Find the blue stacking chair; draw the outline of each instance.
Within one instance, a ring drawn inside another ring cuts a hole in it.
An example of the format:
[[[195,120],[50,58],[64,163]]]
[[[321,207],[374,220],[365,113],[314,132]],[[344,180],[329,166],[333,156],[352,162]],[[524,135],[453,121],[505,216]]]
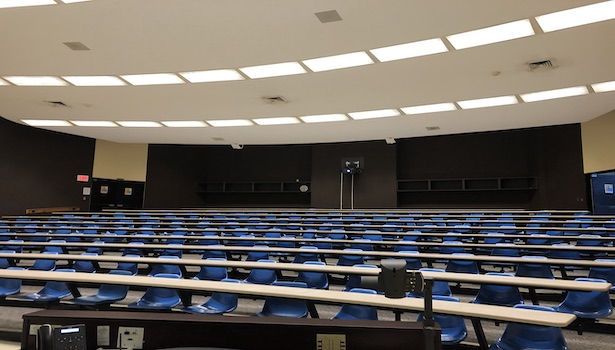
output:
[[[331,241],[331,238],[327,237],[318,237],[320,238],[316,238],[316,242],[314,242],[314,246],[318,248],[319,249],[333,249],[333,243],[329,242]]]
[[[553,308],[559,312],[572,313],[580,319],[578,331],[581,334],[586,323],[590,323],[599,318],[603,318],[611,315],[613,311],[611,302],[608,291],[568,291],[564,300],[558,305]],[[576,278],[575,281],[582,282],[600,282],[607,283],[606,280],[590,278]]]
[[[344,304],[339,311],[332,319],[353,320],[378,320],[377,308],[372,306],[355,305],[349,304]],[[367,294],[378,294],[375,290],[370,289],[358,288],[351,288],[348,292],[362,293]]]
[[[0,300],[10,295],[13,295],[19,293],[21,288],[22,283],[22,279],[14,279],[2,278],[0,281]],[[8,267],[7,270],[24,270],[24,268],[18,267]]]
[[[328,237],[335,240],[343,240],[347,239],[347,237],[345,231],[342,229],[332,229],[327,235]]]
[[[99,308],[108,306],[113,303],[123,300],[127,295],[129,289],[129,285],[102,284],[96,293],[91,295],[82,296],[69,300],[69,302],[78,305]],[[131,271],[119,270],[111,270],[107,274],[114,275],[132,276]]]
[[[406,256],[409,255],[417,255],[420,253],[417,251],[399,251],[398,253],[407,255],[402,258],[406,261],[406,268],[412,270],[417,270],[421,268],[422,268],[422,263],[420,258],[416,257]]]
[[[432,290],[432,295],[434,296],[438,295],[439,296],[452,296],[452,292],[449,285],[447,281],[441,281],[435,280]],[[442,269],[430,268],[422,268],[418,271],[439,272],[446,272]],[[415,297],[423,297],[423,292],[409,292],[408,295]]]
[[[119,262],[116,268],[116,270],[121,270],[128,271],[135,275],[138,273],[138,263],[128,262]],[[132,258],[140,258],[140,256],[138,255],[126,255],[123,257]]]
[[[233,293],[214,292],[207,301],[199,305],[191,305],[180,310],[184,312],[194,314],[220,314],[229,313],[235,310],[238,305],[238,295]],[[240,283],[240,281],[236,279],[230,279],[226,278],[221,280],[221,282],[234,283]]]
[[[515,275],[519,277],[531,277],[538,278],[555,279],[551,269],[551,266],[547,264],[529,263],[518,263],[516,270]],[[546,260],[547,258],[543,256],[526,255],[521,258],[524,259],[531,259]]]
[[[349,275],[344,288],[343,291],[349,291],[354,288],[361,288],[361,275]],[[377,270],[378,266],[369,264],[356,264],[358,265],[353,265],[353,267],[362,268],[373,268]]]
[[[143,249],[144,244],[145,246],[145,242],[135,241],[130,241],[132,242],[128,242],[129,248],[126,248],[122,249],[122,255],[137,255],[142,257],[145,255]]]
[[[364,256],[362,255],[347,255],[343,254],[339,256],[337,263],[338,266],[352,266],[360,264],[364,264]],[[363,252],[359,249],[349,248],[345,248],[344,251],[349,252]]]
[[[228,272],[226,267],[210,266],[201,266],[199,273],[196,274],[193,279],[215,281],[220,281],[228,278]],[[210,261],[226,261],[226,258],[207,258],[203,260]]]
[[[350,244],[350,248],[365,251],[372,251],[374,250],[373,245],[370,240],[362,238],[354,238]]]
[[[56,260],[50,259],[36,259],[31,267],[28,268],[28,270],[45,271],[50,271],[55,269],[56,265]],[[41,254],[52,254],[57,255],[57,253],[53,252],[44,252]]]
[[[442,345],[454,345],[459,343],[466,339],[467,335],[467,328],[463,317],[462,316],[433,313],[434,321],[441,327],[441,341]],[[451,297],[434,295],[432,299],[451,302],[459,302],[459,298]],[[419,313],[416,321],[421,321],[423,318],[423,313]]]
[[[73,263],[72,268],[77,272],[81,272],[92,273],[97,271],[96,266],[92,261],[82,260],[78,260]],[[89,253],[85,252],[87,253],[82,253],[81,256],[98,256],[98,254],[94,253]]]
[[[270,297],[265,299],[265,302],[261,311],[257,313],[257,316],[262,317],[275,316],[279,317],[300,318],[308,317],[307,316],[309,312],[308,309],[307,302],[303,300],[282,298],[274,298]],[[271,285],[278,286],[300,288],[307,288],[306,284],[302,282],[276,282]]]
[[[258,262],[263,264],[263,268],[256,268],[252,269],[248,275],[243,281],[243,283],[262,284],[268,284],[266,285],[272,284],[277,281],[276,271],[272,269],[267,269],[265,265],[276,263],[276,260],[259,260]]]
[[[299,253],[296,253],[296,254],[292,262],[293,263],[303,263],[307,261],[319,261],[318,255],[317,250],[318,252],[318,247],[313,246],[309,246],[305,245],[307,246],[301,246],[299,249],[303,252]]]
[[[471,301],[472,303],[481,304],[507,306],[511,307],[518,304],[523,304],[524,300],[516,286],[481,284],[478,292],[474,299]],[[504,273],[486,273],[487,276],[498,276],[502,278],[514,277],[514,274]]]
[[[163,264],[155,264],[151,267],[151,271],[147,275],[152,276],[159,274],[175,274],[181,277],[182,276],[182,272],[179,265],[165,263]],[[172,255],[168,256],[162,255],[157,258],[162,259],[180,260],[180,258],[176,256]]]
[[[11,262],[6,258],[0,258],[0,269],[4,269],[9,267],[11,266]],[[5,254],[12,254],[16,252],[12,250],[11,250],[0,250],[0,253]]]
[[[418,253],[418,245],[393,244],[393,249],[395,252],[408,251],[417,251]],[[416,243],[416,241],[414,241],[402,239],[401,243],[402,242],[407,243]]]
[[[166,246],[167,247],[162,250],[161,255],[170,256],[175,256],[179,258],[181,258],[183,254],[183,250],[182,248],[183,244],[171,243],[166,245]]]
[[[64,250],[62,246],[57,246],[53,244],[65,244],[67,240],[56,239],[52,239],[47,242],[47,244],[44,249],[43,252],[48,252],[52,253],[63,254]]]
[[[480,272],[476,261],[468,260],[449,260],[444,271],[448,272],[465,273],[475,274],[479,274]],[[452,256],[474,256],[474,254],[468,253],[453,253]]]
[[[246,261],[250,261],[267,260],[269,259],[269,252],[267,251],[249,251],[246,257]],[[265,249],[270,247],[266,245],[255,245],[252,247],[257,248],[261,248]]]
[[[440,248],[440,254],[448,254],[461,253],[465,253],[466,251],[464,247],[464,243],[460,241],[449,241],[445,243],[449,245],[450,246],[444,246]]]
[[[490,256],[507,257],[520,257],[520,250],[516,248],[513,248],[514,244],[510,243],[496,243],[497,247],[492,249]],[[500,262],[491,263],[494,267],[498,267],[502,270],[499,272],[503,272],[505,267],[510,267],[514,266],[513,264]]]
[[[561,329],[557,327],[535,325],[514,323],[509,323],[501,337],[495,343],[490,346],[489,350],[517,350],[521,349],[534,350],[567,350],[567,344]],[[555,312],[554,308],[534,305],[515,305],[514,308],[530,309],[544,311],[550,311]]]
[[[214,245],[209,245],[206,247],[208,248],[203,250],[202,257],[203,259],[210,258],[222,258],[227,259],[227,254],[225,250],[216,250],[216,249],[225,247],[225,245],[216,244]]]
[[[16,245],[6,246],[5,247],[6,250],[10,250],[16,252],[16,253],[20,253],[23,251],[23,247],[22,243],[24,243],[24,240],[16,239],[10,239],[6,242],[9,243],[16,243]]]
[[[26,295],[19,298],[24,299],[35,301],[46,302],[53,302],[58,301],[63,298],[69,296],[71,292],[66,283],[57,281],[48,281],[40,291],[36,293]],[[57,269],[56,272],[75,272],[75,269]]]
[[[615,267],[591,267],[589,271],[588,277],[591,278],[602,279],[612,284],[611,292],[615,292]],[[615,259],[595,259],[596,262],[608,262],[612,263],[615,262]]]
[[[178,305],[181,301],[181,300],[176,290],[167,288],[149,287],[141,298],[127,306],[128,308],[143,309],[166,310],[170,309]],[[179,279],[181,276],[174,274],[162,274],[153,275],[153,278],[168,278]]]
[[[323,289],[329,289],[329,284],[328,275],[322,272],[308,271],[300,271],[295,281],[298,282],[305,282],[308,288]],[[315,261],[307,261],[303,263],[304,265],[323,266],[327,265],[323,262]]]

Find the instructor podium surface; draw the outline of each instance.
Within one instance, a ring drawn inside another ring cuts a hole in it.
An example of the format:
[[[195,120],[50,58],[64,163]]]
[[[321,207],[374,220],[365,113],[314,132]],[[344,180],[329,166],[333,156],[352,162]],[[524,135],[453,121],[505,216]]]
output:
[[[172,313],[107,311],[55,310],[50,309],[34,312],[23,316],[22,350],[36,350],[35,330],[42,324],[67,325],[78,323],[85,324],[88,345],[88,349],[109,348],[114,347],[97,345],[97,326],[109,326],[110,345],[116,345],[118,327],[140,327],[144,329],[143,350],[185,347],[218,348],[228,348],[240,350],[286,350],[290,348],[298,350],[315,350],[340,349],[355,350],[392,349],[421,350],[425,349],[422,323],[385,321],[341,320],[315,319],[295,319],[271,317],[252,317],[184,314]],[[439,328],[436,335],[436,350],[441,350]]]

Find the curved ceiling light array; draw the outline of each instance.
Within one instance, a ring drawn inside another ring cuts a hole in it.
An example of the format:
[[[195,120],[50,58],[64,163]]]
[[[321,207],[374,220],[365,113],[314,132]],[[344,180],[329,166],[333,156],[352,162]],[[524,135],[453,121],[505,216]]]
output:
[[[25,7],[51,5],[66,4],[91,1],[89,0],[60,0],[56,1],[52,0],[0,0],[0,9],[3,8]]]
[[[353,120],[362,120],[380,118],[397,117],[402,115],[401,111],[406,115],[413,115],[451,111],[462,109],[471,109],[503,106],[521,103],[529,103],[560,98],[586,95],[590,93],[598,93],[615,91],[615,81],[608,81],[584,86],[584,85],[544,91],[524,93],[519,95],[511,95],[442,103],[377,110],[345,113],[289,117],[214,120],[200,121],[119,121],[51,120],[23,119],[22,121],[28,125],[42,127],[72,126],[87,127],[177,127],[232,127],[261,125],[259,126],[307,123],[334,122]]]
[[[297,62],[287,62],[232,69],[169,73],[135,74],[112,76],[5,76],[0,79],[0,85],[35,86],[133,86],[231,81],[266,78],[320,72],[366,65],[448,52],[447,41],[454,50],[459,50],[536,35],[529,18],[494,26],[437,38],[368,50],[376,60],[375,62],[366,51],[356,52],[304,60]],[[608,20],[615,19],[615,0],[602,2],[534,17],[541,30],[545,33]],[[232,120],[215,120],[207,121],[208,125],[221,127],[232,126],[285,124],[336,121],[348,120],[348,116],[353,119],[364,119],[399,116],[399,109],[341,114],[280,118],[268,118]],[[540,95],[523,95],[517,96],[511,95],[491,98],[406,107],[400,109],[406,114],[415,114],[448,111],[460,108],[465,109],[478,108],[537,101]],[[7,7],[9,3],[31,6],[37,2],[48,5],[53,4],[89,1],[83,0],[0,0],[0,8]],[[148,125],[136,125],[127,123],[117,123],[123,126],[153,126],[157,127],[208,126],[202,122],[183,122],[176,124],[169,122],[154,122]],[[576,95],[589,93],[588,86],[581,86],[540,93],[549,93],[560,92],[557,98]],[[613,91],[613,82],[605,82],[592,87],[595,92]],[[118,126],[111,122],[93,122],[89,126]],[[79,125],[66,122],[62,125]]]

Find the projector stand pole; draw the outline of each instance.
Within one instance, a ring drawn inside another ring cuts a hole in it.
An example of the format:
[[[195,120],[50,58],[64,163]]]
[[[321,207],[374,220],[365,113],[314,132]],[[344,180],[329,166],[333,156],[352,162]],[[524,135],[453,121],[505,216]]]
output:
[[[433,279],[424,279],[424,302],[423,325],[425,348],[427,350],[435,350],[435,323],[433,315],[432,295],[432,291],[434,283]]]
[[[342,171],[340,174],[340,210],[344,209],[343,208],[343,189],[344,175]]]
[[[354,208],[354,174],[355,173],[351,174],[351,210],[355,209]]]

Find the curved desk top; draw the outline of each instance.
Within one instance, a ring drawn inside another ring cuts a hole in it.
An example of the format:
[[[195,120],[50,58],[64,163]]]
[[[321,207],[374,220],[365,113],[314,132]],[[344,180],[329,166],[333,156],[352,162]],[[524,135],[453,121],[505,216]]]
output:
[[[374,269],[342,266],[282,263],[270,263],[239,261],[196,259],[189,259],[185,258],[177,259],[142,257],[135,257],[104,255],[93,256],[87,255],[59,254],[13,253],[0,253],[0,258],[27,260],[46,259],[74,261],[111,262],[121,262],[147,264],[149,265],[162,264],[190,266],[206,266],[232,268],[257,269],[266,269],[301,272],[301,271],[318,272],[330,274],[375,276],[379,274],[380,269]],[[423,276],[430,279],[449,282],[477,284],[510,285],[519,287],[564,290],[595,291],[609,291],[612,285],[608,283],[588,282],[581,282],[568,280],[521,277],[506,277],[490,275],[426,271],[422,271]]]
[[[98,274],[38,271],[0,270],[0,278],[6,278],[27,280],[52,281],[101,284],[118,284],[131,286],[169,288],[180,290],[232,293],[247,296],[289,298],[337,304],[351,304],[371,306],[384,309],[420,312],[424,310],[423,299],[410,298],[391,299],[379,294],[348,293],[348,292],[250,284],[240,283],[231,283],[181,279],[172,279],[137,276],[107,275],[103,282]],[[494,320],[504,322],[512,322],[533,324],[546,326],[565,327],[575,320],[575,316],[571,314],[523,309],[513,311],[508,307],[433,300],[433,313],[457,315],[469,318]]]

